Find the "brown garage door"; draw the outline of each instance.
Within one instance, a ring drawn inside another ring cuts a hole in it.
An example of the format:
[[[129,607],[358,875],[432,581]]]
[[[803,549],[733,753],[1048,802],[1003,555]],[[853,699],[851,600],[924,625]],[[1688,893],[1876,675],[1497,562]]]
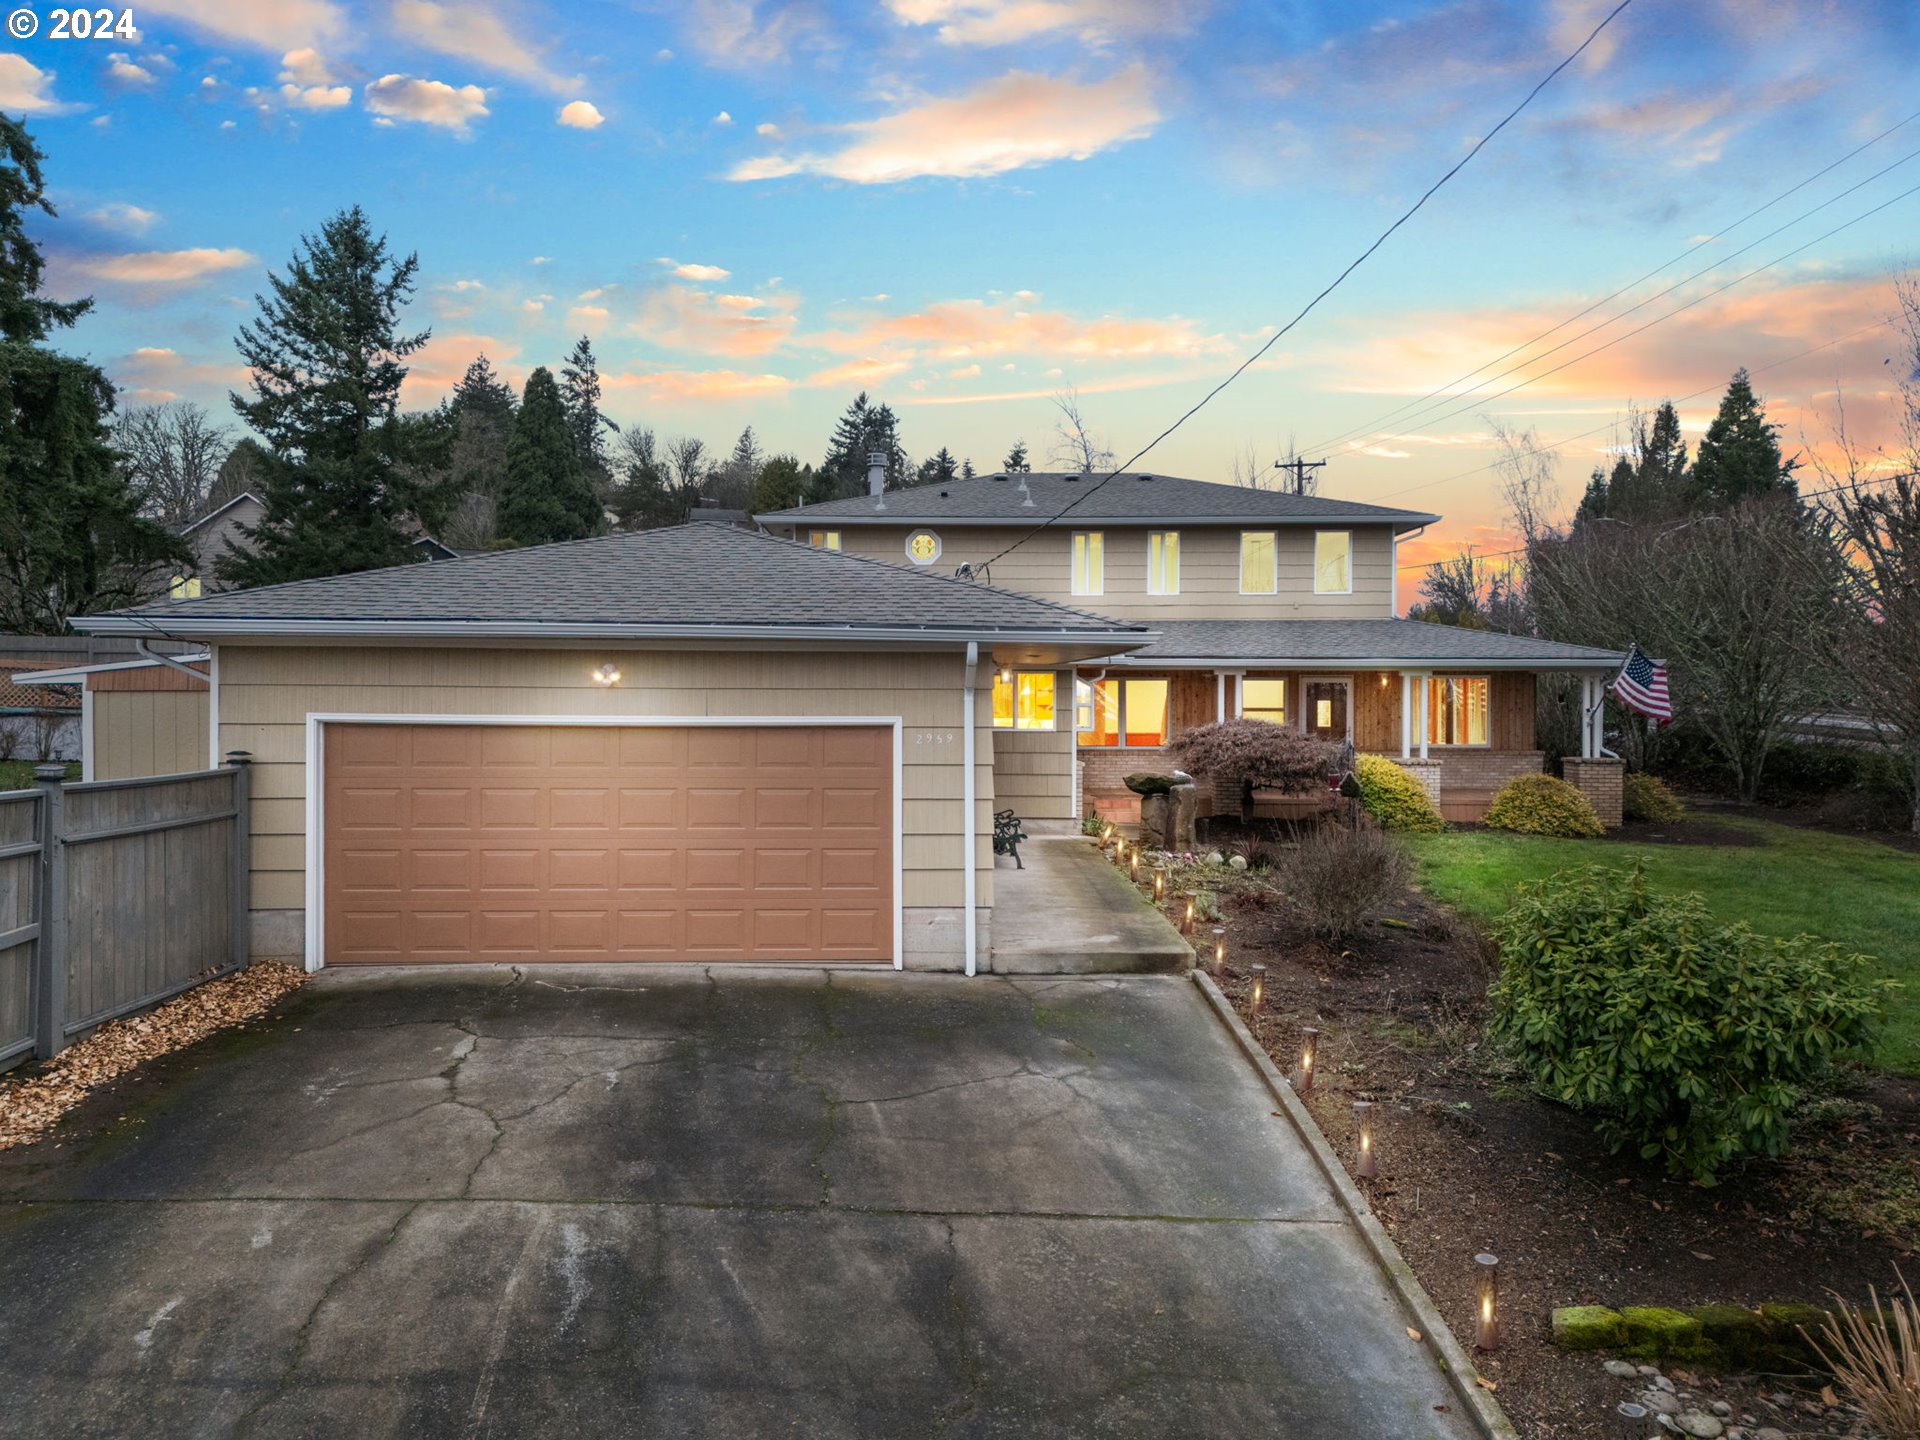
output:
[[[324,734],[324,905],[326,961],[333,964],[483,961],[890,961],[893,949],[894,815],[891,731],[868,726],[639,727],[327,724]]]

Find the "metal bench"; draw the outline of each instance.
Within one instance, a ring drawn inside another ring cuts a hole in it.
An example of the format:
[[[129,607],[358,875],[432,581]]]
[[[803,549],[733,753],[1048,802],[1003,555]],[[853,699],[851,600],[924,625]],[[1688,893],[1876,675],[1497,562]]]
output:
[[[1028,838],[1015,812],[1010,809],[994,812],[993,853],[997,855],[1010,855],[1015,859],[1017,868],[1024,869],[1018,848],[1020,842]]]

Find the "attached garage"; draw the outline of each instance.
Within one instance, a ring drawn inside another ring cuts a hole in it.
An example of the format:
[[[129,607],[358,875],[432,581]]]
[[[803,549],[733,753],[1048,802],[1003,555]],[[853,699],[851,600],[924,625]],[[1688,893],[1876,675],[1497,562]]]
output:
[[[891,962],[898,946],[898,758],[895,726],[859,723],[513,723],[332,720],[322,725],[323,953],[328,964],[669,961]]]

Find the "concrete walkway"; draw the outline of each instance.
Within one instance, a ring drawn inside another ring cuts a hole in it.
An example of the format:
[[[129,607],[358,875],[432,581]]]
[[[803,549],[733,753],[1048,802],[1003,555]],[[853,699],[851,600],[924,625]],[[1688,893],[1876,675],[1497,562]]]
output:
[[[867,1437],[1464,1440],[1465,1417],[1309,1155],[1191,985],[1175,978],[1057,979],[620,969],[325,973],[264,1029],[218,1038],[92,1104],[51,1141],[0,1155],[0,1430],[39,1437]]]
[[[1074,974],[1177,971],[1192,958],[1193,947],[1089,839],[1075,836],[1036,836],[1022,845],[1023,871],[1004,863],[995,871],[991,970],[1004,974]]]

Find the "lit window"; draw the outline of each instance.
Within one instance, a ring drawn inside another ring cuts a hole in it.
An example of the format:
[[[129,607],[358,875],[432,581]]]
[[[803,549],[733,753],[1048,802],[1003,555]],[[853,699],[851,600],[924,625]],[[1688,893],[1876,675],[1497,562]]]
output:
[[[1148,594],[1153,595],[1177,595],[1180,591],[1180,537],[1178,531],[1154,531],[1149,534],[1148,572]]]
[[[1319,531],[1315,533],[1314,562],[1314,592],[1322,594],[1339,594],[1352,593],[1351,553],[1351,533],[1347,531]]]
[[[993,690],[993,723],[995,728],[1025,731],[1053,731],[1055,727],[1055,674],[1049,671],[996,674]]]
[[[1275,594],[1277,590],[1277,532],[1268,531],[1242,532],[1240,550],[1240,594]]]
[[[841,550],[841,531],[814,529],[809,532],[808,544],[812,547],[836,552]]]
[[[1168,679],[1110,679],[1093,682],[1076,681],[1075,718],[1078,744],[1083,747],[1157,747],[1166,744],[1169,689]]]
[[[906,552],[910,560],[917,565],[929,565],[939,558],[942,551],[941,541],[934,532],[926,530],[917,530],[910,534],[906,541]]]
[[[1444,745],[1485,745],[1489,743],[1490,681],[1487,676],[1473,677],[1437,677],[1428,680],[1428,739],[1430,743]]]
[[[202,582],[199,576],[189,576],[173,575],[169,583],[169,596],[175,600],[183,600],[200,598],[202,594]]]
[[[1072,562],[1071,593],[1080,596],[1097,596],[1104,593],[1103,532],[1075,532],[1072,537]]]
[[[1241,713],[1243,717],[1281,724],[1286,723],[1286,680],[1248,678],[1241,681]]]

